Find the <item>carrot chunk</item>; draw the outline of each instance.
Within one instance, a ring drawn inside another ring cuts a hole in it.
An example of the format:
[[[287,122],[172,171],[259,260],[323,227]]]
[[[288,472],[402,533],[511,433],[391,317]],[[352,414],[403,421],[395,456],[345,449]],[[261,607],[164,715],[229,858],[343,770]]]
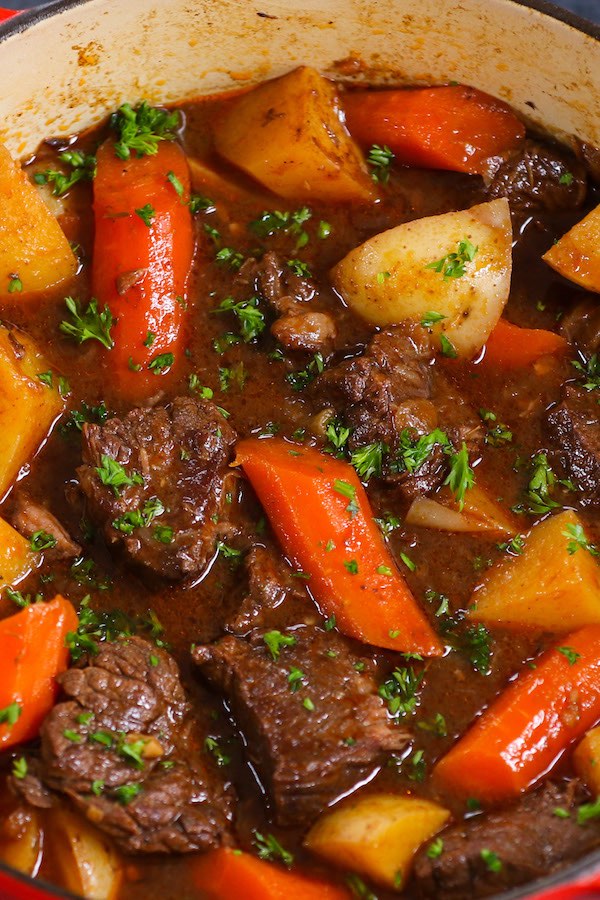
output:
[[[418,167],[450,170],[469,173],[483,173],[486,169],[486,160],[518,147],[525,137],[525,127],[506,104],[476,89],[461,85],[429,88],[350,92],[345,95],[344,104],[348,128],[351,134],[365,147],[375,144],[387,146],[393,151],[399,163]]]
[[[92,280],[93,293],[102,309],[107,304],[116,322],[112,327],[113,348],[105,353],[105,369],[119,396],[132,401],[141,400],[163,388],[162,376],[174,371],[182,360],[184,348],[184,305],[194,246],[193,227],[188,203],[190,195],[190,173],[184,154],[177,144],[166,141],[159,145],[156,154],[122,160],[116,156],[114,142],[110,139],[100,147],[97,156],[97,172],[94,182],[95,237]]]
[[[350,894],[344,888],[294,872],[289,872],[242,851],[223,848],[209,852],[195,860],[192,867],[194,882],[208,900],[231,900],[235,898],[242,900],[348,900]]]
[[[12,616],[0,621],[0,707],[3,722],[0,726],[0,747],[5,749],[35,737],[44,718],[53,706],[57,691],[56,676],[66,670],[68,662],[68,652],[65,642],[66,635],[77,628],[78,621],[76,612],[68,601],[59,595],[49,602],[34,603]]]
[[[308,587],[325,615],[335,617],[337,625],[342,632],[364,642],[387,648],[431,656],[442,655],[443,648],[397,568],[378,530],[364,490],[353,468],[348,464],[311,448],[298,447],[278,439],[267,440],[247,439],[238,443],[236,463],[242,466],[264,507],[284,551],[306,575]]]
[[[541,357],[564,352],[568,349],[568,342],[561,336],[548,330],[522,328],[511,323],[504,319],[500,319],[489,336],[485,349],[485,354],[479,365],[490,369],[494,368],[504,370],[524,368],[535,362]]]
[[[590,625],[564,636],[557,644],[539,657],[532,668],[524,670],[439,762],[434,771],[434,779],[449,790],[487,802],[495,802],[511,798],[524,791],[542,777],[566,749],[600,719],[600,625]]]

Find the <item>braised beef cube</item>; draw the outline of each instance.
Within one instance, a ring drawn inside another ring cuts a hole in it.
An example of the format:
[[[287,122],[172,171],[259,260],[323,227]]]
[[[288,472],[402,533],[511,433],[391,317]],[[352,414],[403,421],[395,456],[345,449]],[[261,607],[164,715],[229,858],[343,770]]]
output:
[[[379,697],[369,664],[356,655],[342,636],[309,626],[299,626],[284,633],[285,644],[278,639],[282,632],[254,631],[247,640],[229,636],[212,645],[195,648],[194,657],[207,681],[226,696],[238,725],[245,736],[248,756],[270,796],[277,821],[282,825],[302,825],[312,822],[328,804],[368,776],[384,761],[386,752],[402,749],[410,739],[407,731],[391,723]]]
[[[556,784],[548,783],[540,790],[525,796],[510,808],[481,815],[446,829],[441,836],[443,842],[440,854],[429,855],[429,845],[425,845],[415,856],[414,880],[418,896],[438,900],[461,900],[486,897],[546,875],[600,846],[600,821],[594,819],[585,825],[578,825],[576,805],[585,799],[575,782]]]
[[[65,559],[76,557],[81,553],[81,547],[73,541],[64,527],[58,520],[44,505],[37,503],[23,490],[19,490],[15,496],[13,513],[11,518],[15,529],[28,538],[33,538],[38,532],[43,532],[52,539],[53,544],[45,549],[46,556],[50,558]]]
[[[271,250],[265,254],[261,260],[247,260],[238,273],[234,289],[255,293],[271,306],[278,317],[271,327],[271,332],[278,342],[290,350],[301,351],[313,354],[317,352],[328,353],[332,348],[337,332],[335,320],[330,314],[318,308],[319,298],[317,287],[309,277],[297,274]]]
[[[561,402],[551,410],[548,416],[548,430],[557,452],[567,473],[581,492],[581,501],[585,504],[595,505],[600,503],[600,427],[599,416],[600,408],[593,391],[568,385],[564,388]]]
[[[513,211],[521,212],[532,211],[547,211],[551,212],[579,208],[586,199],[587,185],[585,169],[575,156],[564,148],[528,139],[521,148],[504,161],[500,161],[487,190],[488,200],[507,196]]]
[[[117,642],[102,644],[97,655],[81,668],[72,668],[59,678],[66,700],[57,704],[44,722],[41,732],[41,760],[32,768],[43,787],[68,796],[97,827],[113,836],[123,851],[134,853],[185,852],[228,844],[232,802],[218,772],[200,750],[196,724],[191,720],[177,665],[169,654],[143,639],[132,637]],[[21,784],[15,778],[14,785],[31,803],[36,803],[34,784]],[[48,806],[48,793],[40,788],[38,805]]]
[[[217,408],[210,402],[190,397],[179,397],[167,406],[134,410],[122,419],[112,418],[103,425],[86,424],[83,430],[83,465],[78,470],[79,483],[86,497],[90,517],[101,526],[107,543],[120,547],[131,560],[173,580],[199,574],[213,555],[217,539],[228,533],[226,494],[228,481],[234,477],[227,469],[236,435]]]
[[[393,452],[398,449],[401,437],[406,432],[413,440],[440,427],[458,448],[465,441],[470,451],[476,451],[482,439],[481,423],[447,377],[432,367],[434,352],[429,335],[423,327],[403,325],[390,328],[375,335],[363,354],[327,370],[315,382],[313,390],[315,397],[328,407],[332,407],[343,423],[352,429],[348,444],[351,451],[372,443],[382,442]],[[419,494],[432,491],[441,485],[447,473],[446,457],[438,445],[417,472],[383,473],[387,480],[396,484],[404,497],[410,500]]]
[[[235,617],[228,625],[228,630],[238,634],[245,634],[257,627],[269,627],[275,612],[284,602],[291,600],[297,602],[306,613],[306,620],[315,614],[314,604],[310,601],[303,583],[294,574],[293,570],[287,565],[275,551],[257,545],[246,555],[245,564],[248,575],[248,591]]]
[[[591,297],[579,303],[561,319],[560,328],[562,334],[586,359],[590,359],[594,354],[600,353],[600,303],[597,298]]]

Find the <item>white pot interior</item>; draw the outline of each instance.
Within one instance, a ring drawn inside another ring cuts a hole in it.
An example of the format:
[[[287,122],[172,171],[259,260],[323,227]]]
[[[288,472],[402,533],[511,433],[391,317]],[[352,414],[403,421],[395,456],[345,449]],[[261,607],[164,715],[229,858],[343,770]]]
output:
[[[49,6],[31,26],[5,37],[0,53],[0,83],[9,87],[0,98],[0,137],[16,155],[28,155],[43,137],[77,131],[93,123],[121,102],[147,98],[154,102],[166,102],[237,87],[270,77],[304,62],[334,73],[333,63],[352,54],[365,63],[364,78],[373,81],[391,75],[395,81],[433,83],[454,80],[474,85],[510,102],[521,113],[537,123],[600,145],[600,42],[565,23],[510,0],[393,0],[392,4],[371,0],[162,0],[69,0]]]

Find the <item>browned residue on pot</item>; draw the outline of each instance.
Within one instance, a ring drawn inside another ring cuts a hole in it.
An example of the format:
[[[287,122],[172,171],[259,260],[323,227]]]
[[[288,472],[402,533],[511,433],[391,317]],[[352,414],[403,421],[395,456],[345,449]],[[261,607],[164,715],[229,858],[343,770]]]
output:
[[[95,41],[91,41],[85,45],[74,45],[72,49],[78,52],[78,64],[80,67],[97,66],[100,60],[100,55],[103,49],[101,45]]]

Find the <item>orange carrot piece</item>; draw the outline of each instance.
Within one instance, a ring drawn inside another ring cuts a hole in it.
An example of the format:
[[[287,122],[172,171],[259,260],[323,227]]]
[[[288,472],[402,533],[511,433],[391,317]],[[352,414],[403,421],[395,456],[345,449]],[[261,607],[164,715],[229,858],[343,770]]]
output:
[[[443,648],[394,563],[375,522],[364,490],[353,468],[348,464],[311,448],[299,447],[278,439],[265,440],[247,439],[237,445],[236,463],[242,466],[264,507],[285,552],[308,577],[308,587],[326,616],[334,615],[340,631],[367,643],[400,651],[420,653],[429,656],[442,655]]]
[[[55,678],[67,668],[69,654],[64,640],[68,632],[76,630],[78,623],[77,615],[71,604],[59,595],[49,602],[34,603],[13,616],[0,621],[0,709],[4,710],[14,704],[18,705],[20,713],[14,724],[7,723],[0,725],[0,747],[4,749],[31,739],[37,735],[40,725],[54,703],[58,688]]]
[[[487,802],[495,802],[511,798],[524,791],[543,776],[565,750],[600,719],[600,625],[590,625],[571,633],[537,659],[534,668],[524,670],[438,763],[434,771],[434,779],[449,790]]]
[[[562,336],[546,330],[521,328],[501,318],[496,325],[490,335],[486,344],[485,353],[479,365],[490,369],[494,368],[503,370],[523,368],[533,364],[541,357],[567,351],[568,343]]]
[[[194,883],[207,900],[299,900],[348,900],[350,894],[344,888],[294,872],[290,872],[268,862],[263,861],[246,852],[222,848],[210,852],[193,861],[192,868]]]
[[[389,146],[399,163],[418,167],[441,169],[471,173],[483,173],[486,169],[486,160],[518,147],[525,137],[525,127],[506,104],[476,89],[462,85],[415,89],[349,92],[343,96],[348,129],[354,138],[366,148],[374,144]]]
[[[165,387],[158,375],[167,374],[168,365],[152,366],[153,361],[165,354],[174,354],[171,372],[182,360],[184,349],[184,307],[194,246],[192,219],[188,204],[190,196],[190,173],[183,151],[174,142],[162,141],[155,155],[133,156],[124,161],[116,157],[113,140],[109,140],[100,147],[97,156],[97,172],[94,182],[95,237],[93,263],[92,288],[101,310],[107,304],[117,322],[112,327],[113,349],[105,352],[105,366],[119,396],[129,400],[141,400]]]

